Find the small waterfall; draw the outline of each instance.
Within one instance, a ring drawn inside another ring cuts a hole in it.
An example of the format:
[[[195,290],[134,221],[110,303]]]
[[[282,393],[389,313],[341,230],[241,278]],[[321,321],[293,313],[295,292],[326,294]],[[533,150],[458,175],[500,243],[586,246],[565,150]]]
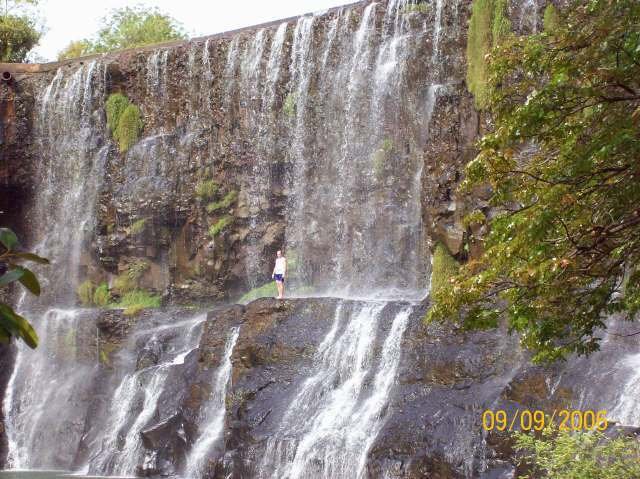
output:
[[[133,333],[118,363],[118,370],[123,371],[124,375],[108,402],[110,406],[104,424],[96,424],[96,436],[90,449],[96,451],[89,457],[84,469],[93,474],[104,474],[125,476],[134,474],[138,465],[142,462],[143,452],[141,433],[149,424],[157,413],[158,401],[164,391],[166,380],[172,369],[181,367],[187,355],[197,347],[206,315],[199,315],[192,319],[148,328],[143,324],[140,329]],[[160,355],[151,365],[140,367],[140,355],[137,351]]]
[[[377,361],[373,354],[386,303],[362,303],[355,312],[346,311],[339,305],[331,328],[318,348],[314,361],[314,373],[303,382],[281,421],[278,434],[269,439],[259,473],[260,477],[281,477],[291,479],[304,476],[316,478],[363,478],[368,452],[384,422],[384,409],[394,382],[401,354],[400,344],[411,312],[410,306],[396,312]]]
[[[234,326],[226,342],[224,355],[213,380],[211,395],[201,415],[201,423],[206,425],[193,445],[187,461],[186,476],[190,478],[200,477],[207,458],[213,447],[223,438],[224,422],[226,411],[226,391],[231,378],[232,365],[231,358],[235,345],[239,336],[240,328]]]

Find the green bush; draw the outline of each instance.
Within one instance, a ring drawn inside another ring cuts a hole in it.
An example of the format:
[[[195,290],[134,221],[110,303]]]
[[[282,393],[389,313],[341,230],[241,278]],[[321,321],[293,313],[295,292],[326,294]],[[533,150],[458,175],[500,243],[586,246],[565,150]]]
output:
[[[224,230],[227,226],[233,222],[233,218],[227,215],[220,219],[213,225],[209,228],[208,232],[210,237],[214,238]]]
[[[93,302],[96,306],[103,307],[107,306],[111,299],[111,295],[107,283],[101,283],[95,290],[93,297]]]
[[[222,209],[226,209],[230,207],[237,197],[238,193],[235,191],[231,191],[226,194],[222,200],[215,202],[209,203],[206,207],[207,213],[212,213],[218,210]]]
[[[449,280],[458,273],[459,268],[459,264],[444,245],[438,243],[435,248],[433,255],[431,281],[431,295],[436,294],[439,290],[450,286]]]
[[[197,184],[195,189],[196,195],[202,199],[209,199],[214,197],[218,190],[219,186],[213,179],[209,179],[207,180],[203,180]]]
[[[527,469],[527,474],[518,476],[522,479],[636,479],[640,477],[640,441],[630,437],[611,439],[598,432],[558,432],[554,426],[543,430],[539,437],[522,433],[515,433],[516,441],[515,450],[519,453],[521,462]]]
[[[467,85],[470,92],[474,95],[476,106],[481,109],[487,108],[490,94],[488,85],[487,56],[493,47],[497,45],[511,30],[511,24],[506,14],[507,0],[474,0],[468,29],[467,50]]]
[[[114,306],[118,308],[124,308],[124,314],[128,316],[134,316],[144,309],[153,308],[159,308],[161,304],[161,300],[160,296],[150,294],[147,290],[135,289],[123,295],[120,301]]]
[[[78,286],[76,291],[82,305],[87,306],[91,306],[93,299],[94,285],[90,280],[86,280]]]
[[[141,233],[144,229],[146,224],[146,219],[142,219],[138,220],[133,223],[130,228],[130,233],[133,235],[137,235]]]
[[[137,142],[143,127],[142,116],[139,108],[135,104],[130,104],[122,111],[115,130],[113,136],[118,143],[120,151],[124,153]]]
[[[278,294],[276,285],[274,281],[271,281],[261,286],[254,288],[239,298],[238,302],[242,304],[248,303],[256,299],[264,297],[269,297],[273,298]]]
[[[107,125],[111,133],[114,134],[116,130],[123,112],[130,104],[129,99],[124,95],[120,93],[112,93],[108,98],[105,106],[107,119]]]

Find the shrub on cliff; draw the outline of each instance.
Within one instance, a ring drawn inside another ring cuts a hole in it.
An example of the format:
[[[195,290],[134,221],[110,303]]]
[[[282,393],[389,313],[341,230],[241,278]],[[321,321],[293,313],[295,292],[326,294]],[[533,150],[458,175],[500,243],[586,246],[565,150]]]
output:
[[[113,134],[116,130],[122,114],[130,103],[129,99],[124,95],[120,93],[114,93],[108,96],[105,106],[108,130]]]
[[[450,287],[436,292],[429,316],[433,319],[457,319],[466,327],[494,326],[504,317],[512,330],[520,333],[521,343],[535,352],[534,361],[550,361],[572,353],[587,354],[598,349],[607,316],[616,313],[632,322],[640,311],[640,31],[640,4],[635,0],[594,0],[587,3],[576,1],[559,14],[563,19],[555,30],[526,37],[513,37],[496,48],[490,57],[491,96],[489,106],[496,127],[479,142],[479,155],[466,166],[466,178],[460,188],[462,194],[490,184],[493,193],[490,201],[495,213],[487,220],[489,229],[481,257],[463,266]]]
[[[459,264],[444,245],[438,243],[435,248],[432,261],[431,288],[431,294],[434,294],[451,286],[450,280],[458,273],[459,268]]]
[[[93,294],[93,304],[100,307],[104,307],[108,305],[111,300],[111,296],[108,285],[107,283],[101,283],[95,290]]]
[[[229,225],[233,222],[233,218],[227,215],[220,219],[214,224],[210,226],[208,232],[211,238],[215,238],[217,236]]]
[[[212,213],[219,210],[229,208],[233,203],[236,200],[238,192],[234,191],[229,191],[220,201],[209,203],[206,207],[207,213]]]
[[[143,128],[143,124],[139,108],[133,104],[129,104],[124,110],[121,115],[113,135],[119,146],[120,151],[124,153],[128,151],[130,147],[136,143]]]
[[[511,24],[506,14],[507,6],[507,0],[474,0],[472,7],[472,13],[469,23],[467,45],[467,85],[469,90],[474,96],[477,108],[483,109],[487,107],[489,99],[487,57],[491,50],[495,46],[511,32]]]

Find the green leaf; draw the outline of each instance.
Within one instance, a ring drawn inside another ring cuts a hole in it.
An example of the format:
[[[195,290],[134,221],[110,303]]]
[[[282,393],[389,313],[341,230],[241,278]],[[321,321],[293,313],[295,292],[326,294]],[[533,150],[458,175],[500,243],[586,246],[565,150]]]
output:
[[[32,253],[27,253],[21,252],[19,253],[14,253],[13,255],[14,257],[29,261],[35,262],[41,264],[50,264],[50,261],[48,259],[44,258]]]
[[[13,311],[13,309],[6,304],[0,303],[0,318],[4,320],[1,326],[7,331],[14,335],[18,336],[24,340],[27,345],[33,349],[37,348],[38,342],[38,338],[37,334],[29,322],[23,317]]]
[[[19,280],[23,276],[24,272],[21,268],[17,268],[7,272],[0,277],[0,286],[6,285],[14,281]]]
[[[12,250],[16,246],[19,244],[18,239],[15,233],[11,229],[5,228],[0,228],[0,241],[8,250]]]
[[[28,269],[23,267],[19,267],[15,270],[21,270],[24,274],[18,279],[33,295],[39,296],[41,291],[39,283],[34,273]]]

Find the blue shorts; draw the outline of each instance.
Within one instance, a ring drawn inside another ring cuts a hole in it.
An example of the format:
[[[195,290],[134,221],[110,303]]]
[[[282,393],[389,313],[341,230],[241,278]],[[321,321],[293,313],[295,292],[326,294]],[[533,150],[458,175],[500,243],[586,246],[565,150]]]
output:
[[[282,274],[275,274],[274,277],[275,281],[280,282],[284,282],[284,275]]]

